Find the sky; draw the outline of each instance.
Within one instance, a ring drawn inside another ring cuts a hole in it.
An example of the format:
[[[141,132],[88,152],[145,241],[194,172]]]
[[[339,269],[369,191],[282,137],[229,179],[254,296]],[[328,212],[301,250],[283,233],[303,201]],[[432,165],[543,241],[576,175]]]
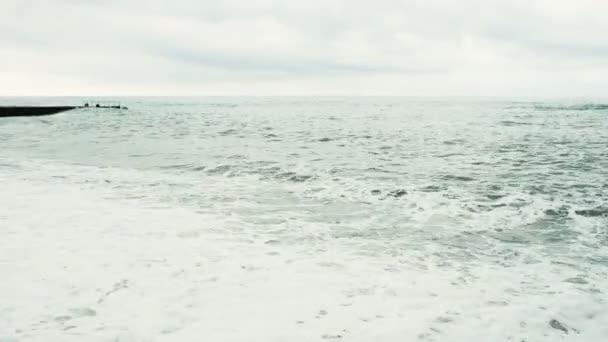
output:
[[[215,0],[0,0],[0,96],[44,95],[256,95],[531,96],[576,96],[605,97],[608,89],[608,0],[370,0],[366,1],[348,0]]]

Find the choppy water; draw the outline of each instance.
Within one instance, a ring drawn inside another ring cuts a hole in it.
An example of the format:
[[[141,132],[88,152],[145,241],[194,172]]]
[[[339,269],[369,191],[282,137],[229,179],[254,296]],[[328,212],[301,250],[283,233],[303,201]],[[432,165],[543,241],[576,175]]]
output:
[[[267,310],[268,317],[287,317],[296,324],[281,335],[301,338],[361,340],[374,337],[437,340],[475,336],[538,340],[577,335],[592,340],[608,333],[608,105],[595,101],[517,101],[498,99],[302,98],[122,98],[129,110],[79,110],[42,118],[13,118],[0,120],[0,180],[10,193],[5,192],[0,213],[1,234],[17,236],[23,228],[44,225],[45,219],[33,224],[23,215],[48,215],[63,224],[105,232],[112,224],[91,219],[100,215],[95,205],[67,204],[59,215],[40,199],[52,192],[56,202],[67,192],[76,203],[80,192],[94,197],[89,202],[120,203],[106,214],[128,221],[126,234],[148,239],[152,229],[161,244],[165,233],[202,240],[225,241],[227,247],[253,245],[248,252],[233,251],[217,258],[242,263],[257,259],[267,280],[247,281],[247,266],[229,278],[272,302],[272,284],[280,283],[285,267],[301,276],[298,283],[315,290],[299,297],[292,285],[276,286],[292,299],[289,307],[316,303],[327,326],[303,327],[308,320],[284,313],[283,307]],[[174,331],[209,332],[189,320],[174,324]],[[12,324],[28,325],[37,315],[21,319],[4,308]],[[150,214],[164,221],[162,227],[139,222]],[[256,335],[262,340],[281,340],[279,335],[267,331]],[[136,340],[155,335],[152,328],[129,336]],[[2,99],[0,103],[40,102],[44,99]],[[52,99],[58,103],[81,103],[84,99]],[[169,210],[183,210],[193,217],[179,218]],[[409,329],[403,328],[417,315],[424,317]],[[138,239],[125,242],[126,249],[137,249]],[[225,294],[232,299],[243,293],[235,288]],[[158,259],[177,252],[160,249]],[[247,308],[251,298],[240,301],[232,304]],[[48,326],[40,331],[61,331],[59,326]],[[314,265],[298,268],[294,259]],[[140,293],[154,295],[143,283]],[[180,228],[195,225],[196,233]],[[331,294],[321,301],[322,288]],[[94,319],[108,324],[100,313]],[[190,238],[188,248],[199,249]],[[322,306],[335,302],[336,310]],[[559,330],[553,319],[567,327]],[[136,278],[137,266],[128,270]],[[215,337],[235,336],[218,332]],[[5,257],[5,272],[11,267]],[[246,336],[251,330],[236,330]],[[175,249],[186,248],[176,241]],[[222,278],[222,268],[214,276]],[[197,312],[206,313],[204,304]]]

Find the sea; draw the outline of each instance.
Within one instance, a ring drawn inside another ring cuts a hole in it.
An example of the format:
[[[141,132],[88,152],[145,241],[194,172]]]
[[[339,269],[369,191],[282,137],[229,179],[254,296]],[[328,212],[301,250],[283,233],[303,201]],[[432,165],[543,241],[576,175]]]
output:
[[[0,118],[0,341],[249,341],[605,341],[608,337],[608,99],[341,97],[125,97],[121,98],[39,97],[1,97],[0,105],[80,105],[97,101],[118,101],[129,109],[80,108],[51,116]]]

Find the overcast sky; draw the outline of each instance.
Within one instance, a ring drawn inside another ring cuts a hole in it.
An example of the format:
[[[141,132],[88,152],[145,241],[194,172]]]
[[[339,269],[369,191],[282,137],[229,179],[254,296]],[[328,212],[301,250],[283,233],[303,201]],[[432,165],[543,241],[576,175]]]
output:
[[[606,96],[608,89],[608,0],[418,0],[341,0],[230,0],[226,1],[188,0],[0,0],[0,95],[396,95],[429,96],[461,95],[478,96]]]

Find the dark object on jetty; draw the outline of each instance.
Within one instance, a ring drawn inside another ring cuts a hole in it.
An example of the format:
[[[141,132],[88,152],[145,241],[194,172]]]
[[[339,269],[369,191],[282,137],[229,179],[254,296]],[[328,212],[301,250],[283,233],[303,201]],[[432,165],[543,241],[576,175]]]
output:
[[[104,108],[123,109],[127,109],[127,107],[121,107],[121,105],[119,104],[102,104],[98,103],[93,106],[92,106],[87,102],[86,104],[85,102],[84,108],[94,107],[97,108]]]
[[[0,117],[28,116],[38,116],[49,115],[74,109],[79,107],[71,106],[0,106]]]

